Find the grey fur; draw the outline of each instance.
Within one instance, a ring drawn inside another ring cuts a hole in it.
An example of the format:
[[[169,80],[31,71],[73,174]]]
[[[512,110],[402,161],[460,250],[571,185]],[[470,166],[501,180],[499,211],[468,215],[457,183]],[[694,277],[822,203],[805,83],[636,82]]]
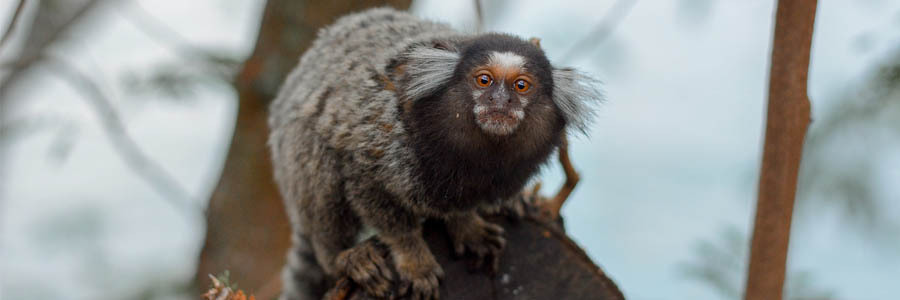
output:
[[[411,79],[405,90],[407,96],[411,99],[419,99],[433,93],[443,86],[452,78],[456,66],[459,62],[459,53],[449,50],[430,48],[432,47],[417,47],[416,49],[409,52],[406,56],[410,61],[407,68],[408,74]]]
[[[554,100],[562,111],[567,122],[582,133],[586,134],[590,121],[594,118],[595,114],[594,110],[589,106],[591,102],[603,99],[603,95],[601,91],[598,87],[600,82],[584,73],[573,69],[553,69],[554,95]]]
[[[318,290],[327,278],[345,274],[355,280],[372,280],[360,283],[367,292],[377,294],[385,292],[385,267],[378,261],[359,259],[377,251],[366,248],[350,252],[362,227],[371,227],[376,230],[378,240],[387,246],[400,281],[411,283],[411,292],[429,299],[437,293],[437,282],[442,272],[421,237],[421,219],[438,217],[460,232],[450,232],[455,237],[492,241],[501,247],[476,249],[484,253],[502,250],[502,229],[483,220],[472,211],[446,211],[429,204],[429,189],[413,169],[419,162],[409,140],[415,128],[408,128],[403,119],[405,109],[420,99],[430,96],[451,82],[460,59],[459,46],[473,35],[463,35],[442,24],[421,20],[405,13],[382,7],[345,16],[320,31],[318,37],[288,77],[270,108],[270,137],[268,141],[274,165],[275,179],[283,197],[294,235],[293,243],[284,272],[284,292],[280,299],[318,299]],[[591,114],[584,102],[600,94],[589,86],[595,82],[573,71],[559,70],[553,72],[555,101],[566,121],[583,131]],[[529,127],[536,130],[553,127],[545,124]],[[468,236],[466,232],[477,232],[486,236]],[[479,247],[475,243],[465,247]]]

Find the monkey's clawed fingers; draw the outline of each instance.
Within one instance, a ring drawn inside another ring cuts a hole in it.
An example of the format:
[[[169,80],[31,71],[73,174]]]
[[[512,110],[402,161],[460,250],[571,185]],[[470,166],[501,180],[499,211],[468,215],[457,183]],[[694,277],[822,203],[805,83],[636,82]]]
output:
[[[382,251],[371,243],[362,243],[354,247],[341,252],[336,259],[336,265],[342,274],[349,277],[366,291],[370,295],[379,298],[385,298],[392,297],[391,292],[391,284],[393,277],[389,266],[384,259]]]
[[[441,273],[432,273],[422,277],[409,280],[403,280],[400,287],[400,293],[404,295],[409,293],[409,299],[420,300],[439,300],[440,297],[439,284],[440,279],[443,275],[442,270]]]
[[[442,269],[433,258],[429,254],[429,259],[406,265],[398,266],[397,270],[400,277],[400,286],[399,291],[400,295],[409,295],[408,299],[421,300],[438,300],[440,295],[439,286],[444,273]]]
[[[513,218],[517,220],[524,218],[527,214],[527,212],[534,203],[534,198],[529,194],[525,194],[524,192],[517,195],[512,199],[506,202],[503,206],[502,213],[507,216]]]
[[[457,256],[462,256],[467,253],[474,254],[475,260],[471,267],[473,269],[481,269],[486,267],[490,272],[494,273],[498,272],[500,255],[505,246],[506,242],[503,237],[504,229],[498,225],[485,221],[481,218],[476,216],[468,222],[455,222],[447,227],[452,239],[454,251]]]
[[[483,205],[478,208],[478,212],[483,216],[493,216],[498,215],[506,217],[514,222],[522,219],[532,212],[536,210],[535,205],[538,201],[539,195],[537,191],[540,187],[540,183],[538,183],[532,188],[526,188],[512,197],[505,200],[497,204]]]

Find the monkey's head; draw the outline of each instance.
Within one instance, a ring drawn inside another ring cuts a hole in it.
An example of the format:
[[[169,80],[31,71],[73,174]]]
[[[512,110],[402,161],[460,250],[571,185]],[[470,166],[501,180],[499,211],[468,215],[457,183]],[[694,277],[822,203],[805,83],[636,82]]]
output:
[[[498,34],[483,34],[471,38],[438,40],[412,48],[405,56],[406,62],[404,69],[406,81],[402,84],[407,100],[407,112],[420,120],[416,128],[452,141],[452,145],[468,145],[480,147],[485,143],[502,141],[507,144],[538,145],[555,142],[565,128],[572,127],[583,131],[593,112],[587,102],[597,100],[601,97],[594,80],[571,69],[554,68],[544,54],[535,39],[528,41],[510,35]],[[439,124],[433,129],[430,124]]]
[[[469,98],[473,118],[478,127],[486,133],[495,136],[504,136],[513,134],[526,117],[526,108],[530,104],[551,103],[553,85],[552,68],[541,50],[535,45],[510,36],[498,35],[484,35],[470,41],[461,52],[460,61],[456,67],[456,89],[451,89],[451,92],[464,91],[463,95],[453,94],[457,98]]]

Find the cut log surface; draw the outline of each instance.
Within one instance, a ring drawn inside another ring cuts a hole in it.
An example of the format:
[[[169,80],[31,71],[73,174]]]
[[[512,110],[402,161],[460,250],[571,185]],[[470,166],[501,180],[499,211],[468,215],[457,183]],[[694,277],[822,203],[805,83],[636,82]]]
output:
[[[475,258],[466,256],[459,258],[455,257],[449,243],[449,237],[440,223],[428,223],[425,227],[424,235],[433,253],[445,272],[445,276],[441,284],[441,299],[520,299],[551,299],[555,300],[576,299],[590,299],[605,300],[624,299],[623,295],[612,280],[567,236],[556,222],[545,221],[533,214],[519,220],[509,220],[504,217],[491,217],[491,221],[503,226],[506,231],[507,246],[502,255],[500,268],[496,275],[490,275],[486,271],[478,270],[470,271],[469,266]],[[372,299],[346,279],[341,279],[336,286],[324,299]]]

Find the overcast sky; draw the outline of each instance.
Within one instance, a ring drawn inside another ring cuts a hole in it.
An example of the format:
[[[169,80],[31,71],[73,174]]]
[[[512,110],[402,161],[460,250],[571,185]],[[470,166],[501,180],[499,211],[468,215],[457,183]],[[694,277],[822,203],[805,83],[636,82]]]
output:
[[[698,240],[717,240],[728,227],[749,234],[760,155],[773,13],[773,1],[697,1],[639,1],[607,40],[578,52],[578,57],[562,57],[577,40],[589,33],[613,1],[509,1],[504,7],[486,6],[486,29],[542,38],[542,44],[553,64],[575,66],[602,78],[607,99],[598,108],[598,117],[588,136],[572,141],[572,158],[583,180],[563,211],[570,234],[618,284],[629,299],[723,299],[705,284],[685,278],[680,265],[695,258]],[[60,122],[0,146],[5,166],[0,202],[0,299],[122,299],[145,284],[170,285],[190,279],[203,236],[202,217],[177,210],[123,164],[80,94],[45,71],[14,95],[20,105],[2,108],[18,117],[45,117]],[[121,78],[175,57],[171,49],[141,33],[129,21],[128,4],[120,4],[90,24],[64,48],[53,50],[100,80],[127,121],[128,130],[144,150],[184,184],[196,202],[204,204],[217,179],[235,118],[234,93],[229,88],[212,86],[197,91],[190,101],[174,101],[130,94],[122,88]],[[845,1],[820,1],[814,37],[810,81],[814,117],[822,115],[838,97],[834,96],[859,86],[874,65],[900,46],[900,2],[885,0]],[[822,210],[798,220],[794,229],[789,268],[814,273],[813,285],[835,293],[837,299],[889,299],[900,294],[900,243],[874,243],[844,224],[837,211]],[[195,45],[248,55],[258,27],[262,1],[139,1],[143,8],[175,29]],[[414,13],[472,31],[474,20],[470,1],[415,1]],[[542,175],[546,190],[554,190],[562,174],[554,166]],[[900,202],[883,203],[886,214],[900,219]],[[884,158],[886,170],[900,170],[900,156]],[[0,4],[0,20],[7,20],[14,3]],[[900,182],[900,172],[886,172],[885,182]],[[70,150],[63,160],[54,155],[61,144]],[[890,185],[884,192],[898,198],[900,187]]]

